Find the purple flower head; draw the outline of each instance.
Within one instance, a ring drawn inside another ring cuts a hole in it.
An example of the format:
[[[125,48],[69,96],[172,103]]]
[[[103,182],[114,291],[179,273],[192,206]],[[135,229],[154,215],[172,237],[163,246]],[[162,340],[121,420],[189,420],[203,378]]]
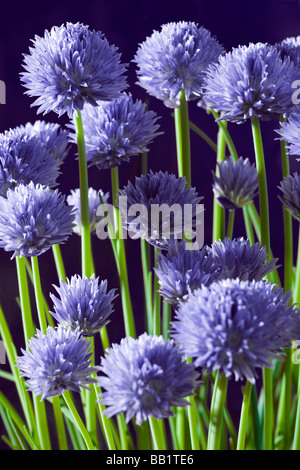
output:
[[[27,185],[20,184],[13,190],[8,190],[6,198],[0,196],[0,247],[2,247],[7,251],[14,251],[12,258],[18,255],[28,257],[40,255],[46,251],[54,244],[59,244],[64,243],[72,232],[73,228],[74,215],[72,208],[65,204],[65,197],[56,191],[52,190],[45,186],[39,184],[35,185],[32,182]]]
[[[297,37],[289,37],[280,42],[275,44],[275,47],[280,51],[281,57],[283,60],[285,57],[289,57],[291,61],[298,65],[300,64],[300,36],[295,36]]]
[[[251,165],[249,159],[239,158],[235,163],[231,157],[219,163],[218,162],[219,175],[213,172],[213,191],[219,204],[226,209],[234,209],[241,208],[252,202],[257,193],[258,186],[257,173],[255,165]]]
[[[116,297],[114,289],[107,291],[107,280],[99,282],[99,278],[95,278],[94,274],[90,279],[76,275],[65,281],[61,280],[59,287],[54,286],[59,296],[59,298],[50,293],[50,297],[54,305],[54,312],[50,312],[60,325],[76,329],[78,326],[84,336],[92,336],[99,332],[109,321],[109,317],[113,311],[113,301]]]
[[[241,281],[237,279],[227,279],[212,284],[208,287],[204,286],[197,290],[184,302],[179,305],[172,327],[171,335],[187,356],[193,358],[195,366],[205,368],[208,372],[219,371],[229,377],[234,376],[236,380],[245,379],[255,384],[256,368],[272,367],[271,359],[280,360],[283,353],[283,348],[291,347],[291,342],[299,332],[299,314],[293,306],[289,306],[290,293],[286,293],[276,285],[263,281]]]
[[[286,177],[281,182],[279,188],[282,192],[282,197],[280,194],[279,198],[282,203],[285,207],[291,214],[294,218],[300,222],[300,177],[298,173],[295,173]]]
[[[208,250],[211,254],[214,264],[220,269],[219,280],[229,278],[233,279],[238,278],[243,281],[260,280],[279,266],[276,265],[278,259],[273,259],[266,261],[267,257],[266,248],[261,246],[258,242],[252,245],[250,244],[249,240],[241,237],[232,240],[228,238],[214,242]]]
[[[122,93],[119,97],[110,102],[105,102],[101,103],[96,107],[89,105],[85,105],[82,112],[82,116],[85,138],[88,165],[96,165],[100,169],[112,168],[119,165],[123,162],[128,162],[132,156],[140,154],[149,150],[148,146],[160,132],[158,132],[159,125],[156,123],[158,118],[155,112],[146,110],[146,105],[139,100],[133,101],[131,94]],[[76,136],[74,132],[71,136],[71,140],[76,143]],[[74,129],[74,125],[70,124],[71,129]]]
[[[119,198],[118,205],[122,218],[124,228],[128,230],[133,238],[141,238],[146,239],[149,243],[162,249],[167,249],[170,241],[179,238],[183,238],[184,227],[184,223],[187,218],[191,218],[191,226],[194,221],[197,210],[197,205],[202,198],[198,196],[194,188],[187,186],[185,177],[176,178],[175,175],[160,171],[156,173],[151,172],[135,178],[135,186],[130,181],[124,189],[119,191]],[[136,207],[139,215],[132,215],[132,210]],[[121,200],[121,195],[126,201],[126,207]]]
[[[163,419],[173,415],[171,406],[186,407],[189,403],[183,398],[193,395],[193,390],[198,384],[196,380],[197,375],[192,364],[185,362],[181,353],[172,340],[165,341],[162,336],[151,336],[145,333],[136,339],[129,337],[123,338],[119,344],[114,344],[107,350],[107,354],[102,358],[100,370],[104,375],[98,376],[98,384],[106,390],[101,397],[101,401],[106,407],[105,412],[109,417],[125,412],[127,423],[135,416],[136,424],[140,425],[150,416],[159,419]]]
[[[145,89],[151,95],[163,101],[166,106],[173,108],[178,107],[180,90],[184,90],[187,101],[203,96],[203,80],[209,65],[217,61],[220,54],[224,52],[223,48],[208,30],[192,22],[181,21],[176,23],[174,22],[162,25],[161,31],[156,31],[140,45],[133,61],[137,64],[138,84]]]
[[[280,57],[280,53],[275,46],[261,43],[254,44],[250,42],[249,46],[240,46],[232,49],[232,51],[219,58],[218,64],[210,66],[205,79],[205,90],[204,99],[209,107],[215,109],[222,114],[221,119],[241,123],[254,116],[264,120],[269,120],[289,112],[293,106],[292,97],[292,84],[299,76],[299,69],[287,56],[283,61]]]
[[[98,222],[97,217],[97,209],[102,203],[105,204],[108,202],[109,197],[109,193],[104,194],[102,190],[97,191],[92,188],[88,188],[89,211],[90,229],[91,233],[94,233]],[[80,194],[80,188],[74,189],[76,190],[71,190],[71,194],[67,196],[67,203],[74,208],[75,214],[75,225],[73,231],[79,235],[81,235],[81,217]]]
[[[114,99],[123,90],[127,87],[126,80],[122,74],[127,70],[120,62],[120,55],[115,46],[109,44],[101,32],[92,30],[80,23],[67,23],[59,27],[55,26],[50,31],[46,30],[43,38],[36,35],[32,46],[29,50],[29,54],[25,54],[23,66],[25,70],[21,75],[22,84],[27,88],[26,94],[32,97],[37,97],[32,106],[38,106],[37,112],[46,114],[53,110],[60,116],[66,112],[70,118],[77,109],[81,110],[86,102],[96,107],[98,101],[108,101]]]
[[[199,250],[189,250],[186,241],[175,241],[169,244],[168,251],[158,253],[157,262],[158,267],[154,270],[159,280],[160,289],[160,293],[166,301],[175,305],[189,297],[188,295],[203,284],[208,285],[218,279],[220,268],[213,263],[212,255],[208,251],[206,246]]]
[[[281,140],[286,141],[286,143],[289,155],[296,155],[300,156],[300,111],[299,107],[295,107],[295,109],[292,113],[288,115],[286,122],[281,122],[281,128],[275,131],[281,136]],[[300,158],[297,159],[299,162]]]
[[[31,182],[38,183],[52,187],[56,185],[56,180],[59,174],[57,160],[55,159],[51,149],[44,143],[38,132],[34,133],[30,124],[25,125],[6,131],[0,135],[0,195],[5,196],[8,189],[13,188],[19,184],[27,184]]]
[[[62,164],[69,152],[69,132],[56,123],[49,123],[41,120],[37,120],[32,124],[28,123],[24,126],[19,126],[16,130],[27,134],[31,137],[36,136],[51,152],[54,159],[58,165]]]
[[[33,392],[37,396],[42,395],[40,400],[44,400],[49,397],[60,395],[67,390],[76,392],[80,392],[80,387],[90,390],[88,385],[97,381],[89,376],[98,371],[98,368],[90,366],[91,362],[90,342],[81,336],[79,329],[76,330],[59,327],[55,329],[49,326],[45,335],[38,329],[35,336],[30,339],[26,350],[22,350],[23,355],[17,357],[17,366],[21,372],[21,376],[26,377],[29,386],[28,390]]]

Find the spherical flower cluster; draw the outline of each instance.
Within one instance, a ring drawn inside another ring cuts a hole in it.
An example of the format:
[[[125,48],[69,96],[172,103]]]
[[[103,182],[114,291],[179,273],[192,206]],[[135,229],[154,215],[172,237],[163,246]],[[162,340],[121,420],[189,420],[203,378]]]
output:
[[[182,348],[183,353],[192,358],[196,367],[204,367],[208,372],[219,371],[227,377],[234,376],[236,380],[245,379],[254,384],[257,375],[255,368],[272,367],[271,359],[280,359],[284,348],[291,347],[291,342],[299,332],[299,314],[293,306],[288,306],[290,293],[286,293],[277,286],[264,281],[241,281],[237,279],[228,279],[211,284],[209,287],[203,286],[192,294],[186,302],[181,303],[177,311],[175,320],[172,324],[172,330],[171,335]]]
[[[131,94],[122,93],[119,97],[110,102],[105,102],[101,103],[96,107],[89,105],[85,105],[82,111],[82,116],[85,139],[87,159],[89,165],[96,165],[100,169],[112,168],[130,160],[130,157],[143,153],[149,150],[148,146],[159,133],[156,113],[146,109],[146,105],[139,100],[134,101]],[[73,132],[70,139],[76,143],[76,136]],[[74,130],[74,126],[69,126]]]
[[[157,260],[157,267],[155,271],[159,281],[160,289],[159,291],[165,300],[175,306],[180,302],[186,300],[191,292],[203,285],[208,285],[218,279],[219,275],[220,267],[213,263],[213,259],[206,246],[199,250],[190,250],[188,247],[188,242],[182,241],[177,241],[169,244],[168,251],[158,253]]]
[[[218,202],[223,208],[231,210],[243,207],[252,202],[257,193],[258,186],[257,173],[255,165],[251,165],[249,159],[239,158],[235,163],[231,157],[230,157],[218,164],[219,174],[213,173],[213,191]]]
[[[281,122],[281,128],[275,131],[281,136],[281,140],[287,141],[286,143],[289,155],[296,155],[300,156],[300,114],[299,109],[297,106],[298,112],[292,112],[287,118],[286,122]]]
[[[45,335],[38,329],[35,337],[30,339],[26,350],[22,350],[23,356],[17,357],[17,366],[21,372],[21,376],[26,377],[29,386],[28,390],[33,392],[37,396],[41,395],[41,400],[63,394],[67,389],[76,392],[80,392],[80,387],[89,390],[88,385],[96,382],[96,379],[89,377],[99,369],[90,366],[92,353],[89,352],[90,344],[86,339],[82,337],[79,329],[75,330],[59,327],[55,329],[49,326]]]
[[[223,115],[219,118],[239,123],[245,122],[249,118],[255,117],[265,120],[272,119],[290,111],[293,106],[292,97],[292,84],[299,76],[298,67],[287,57],[282,60],[276,47],[261,43],[253,44],[246,46],[240,46],[235,48],[230,52],[219,58],[218,64],[210,66],[205,79],[205,90],[204,99],[208,106],[215,109]]]
[[[228,238],[214,242],[208,250],[211,254],[214,263],[216,267],[218,266],[220,270],[219,279],[238,278],[243,281],[260,280],[275,269],[277,268],[276,264],[278,260],[274,258],[270,260],[266,261],[267,257],[266,248],[261,246],[257,241],[252,246],[248,240],[241,237],[232,240]]]
[[[36,134],[32,132],[32,127],[28,125],[14,128],[0,134],[0,195],[5,196],[8,189],[13,188],[19,184],[28,184],[31,182],[43,184],[51,187],[57,185],[56,180],[59,174],[58,165],[50,147],[46,145],[38,132]]]
[[[295,36],[297,37],[290,37],[286,38],[280,42],[275,44],[275,45],[280,52],[281,53],[281,57],[284,58],[288,56],[295,64],[299,65],[300,63],[300,36]]]
[[[202,96],[203,88],[203,80],[209,65],[217,61],[220,54],[224,52],[223,48],[215,38],[211,36],[210,32],[192,22],[181,21],[176,23],[174,22],[162,25],[161,31],[156,31],[140,45],[133,62],[137,64],[138,84],[145,89],[150,95],[162,100],[166,106],[173,108],[178,107],[179,101],[178,95],[182,89],[188,101]]]
[[[131,234],[133,238],[141,238],[146,239],[149,243],[162,249],[167,249],[170,240],[178,238],[183,238],[184,226],[185,220],[190,219],[192,223],[197,213],[197,205],[202,198],[198,196],[194,188],[187,186],[185,177],[176,178],[175,175],[160,171],[156,173],[151,172],[135,178],[135,186],[130,181],[124,189],[119,191],[119,208],[122,218],[124,226]],[[135,208],[139,213],[138,217],[130,212]],[[120,195],[126,200],[126,205],[120,202]]]
[[[66,281],[60,280],[60,287],[54,286],[60,298],[50,293],[50,297],[54,305],[54,311],[50,312],[60,325],[75,329],[79,327],[84,336],[92,336],[99,332],[109,321],[109,317],[113,311],[113,301],[116,297],[114,288],[107,292],[107,280],[101,281],[93,275],[90,279],[76,275]]]
[[[68,237],[72,233],[73,227],[74,215],[72,209],[65,202],[65,197],[56,191],[52,190],[45,186],[39,184],[35,185],[32,182],[27,185],[20,184],[13,190],[8,190],[6,198],[0,196],[0,247],[2,247],[7,251],[13,251],[13,258],[18,255],[28,257],[40,255],[46,251],[54,244],[60,244],[66,241]]]
[[[287,210],[291,213],[294,218],[300,222],[300,177],[298,173],[295,173],[286,177],[281,182],[279,187],[283,194],[278,197]]]
[[[163,419],[173,415],[171,406],[185,407],[189,404],[184,398],[193,394],[193,390],[197,385],[197,375],[192,364],[185,362],[179,349],[172,340],[165,341],[162,336],[151,336],[145,333],[136,339],[129,337],[123,338],[119,344],[114,344],[107,350],[107,354],[102,358],[100,370],[104,375],[97,376],[98,384],[106,390],[102,394],[101,401],[106,407],[105,412],[109,417],[121,413],[126,413],[126,421],[128,422],[135,416],[136,425],[140,425],[150,416],[159,419]]]
[[[21,81],[27,90],[26,94],[37,98],[32,105],[39,106],[37,113],[55,111],[60,116],[66,112],[70,118],[75,110],[81,110],[86,102],[96,106],[98,101],[115,99],[119,93],[127,87],[126,80],[122,74],[127,70],[120,62],[120,56],[115,46],[110,45],[101,32],[92,30],[80,23],[66,23],[58,27],[54,27],[49,31],[45,31],[44,37],[34,36],[33,45],[29,50],[30,54],[24,54],[24,66],[25,72],[21,73]]]
[[[15,129],[22,133],[27,134],[31,137],[36,136],[51,152],[54,159],[57,163],[57,165],[61,165],[64,161],[69,152],[69,132],[56,123],[49,123],[41,120],[37,120],[32,124],[28,123],[24,126],[20,126]]]
[[[95,232],[97,224],[97,209],[102,203],[107,204],[109,197],[109,193],[104,194],[102,190],[97,191],[93,188],[89,188],[88,191],[89,211],[90,229],[91,233]],[[67,203],[73,207],[75,215],[75,225],[73,231],[79,235],[81,234],[81,215],[80,192],[80,188],[76,188],[75,190],[71,190],[71,194],[67,196]]]

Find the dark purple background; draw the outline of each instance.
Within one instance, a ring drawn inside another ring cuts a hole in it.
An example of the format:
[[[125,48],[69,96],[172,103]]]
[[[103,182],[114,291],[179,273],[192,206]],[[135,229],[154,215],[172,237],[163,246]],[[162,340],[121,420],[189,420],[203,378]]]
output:
[[[58,121],[54,113],[44,116],[36,116],[36,108],[29,108],[33,100],[25,96],[19,79],[23,53],[27,53],[32,38],[36,35],[43,35],[45,29],[67,22],[82,22],[104,33],[109,41],[119,47],[123,62],[130,63],[140,43],[164,23],[183,20],[194,21],[210,30],[228,51],[235,46],[259,41],[273,43],[286,37],[300,34],[300,1],[283,0],[240,2],[220,2],[203,0],[171,1],[156,0],[146,1],[99,0],[82,2],[68,1],[7,3],[1,10],[0,41],[0,79],[6,83],[6,105],[0,105],[0,132],[12,127],[39,119],[66,124],[67,120],[63,117]],[[174,125],[170,110],[159,101],[149,97],[136,83],[135,65],[131,63],[128,73],[130,90],[135,98],[148,99],[150,109],[155,110],[162,118],[160,122],[164,135],[158,137],[151,146],[149,156],[149,167],[155,171],[159,170],[176,172],[176,155]],[[274,254],[282,260],[283,241],[282,208],[277,196],[281,173],[280,146],[273,129],[279,128],[277,120],[262,124],[269,188],[271,219],[271,241]],[[211,171],[215,165],[215,155],[201,139],[192,134],[192,183],[204,198],[205,210],[205,242],[211,244],[212,199],[211,182]],[[2,250],[0,254],[0,302],[3,308],[18,350],[23,344],[20,315],[16,300],[18,293],[15,263],[10,260],[10,254]],[[139,334],[144,331],[143,316],[142,276],[139,254],[139,242],[128,240],[126,245],[133,304]],[[119,285],[109,240],[104,242],[94,237],[93,242],[97,275],[103,279],[108,277],[110,289]],[[229,127],[241,156],[248,157],[254,162],[250,123],[239,126],[232,123]],[[68,276],[80,272],[80,238],[74,234],[62,249]],[[78,171],[74,146],[63,168],[60,180],[60,190],[66,194],[78,185]],[[52,283],[57,284],[57,279],[52,254],[50,250],[40,258],[41,278],[46,295],[53,290]],[[216,141],[217,126],[210,117],[193,102],[189,106],[191,119]],[[108,331],[111,341],[119,341],[124,334],[120,300],[118,300]],[[140,157],[134,157],[130,163],[123,164],[120,168],[120,183],[122,187],[141,172]],[[110,192],[110,172],[93,169],[89,175],[89,185]],[[7,393],[8,398],[14,401],[16,396],[10,383],[0,380],[1,389]],[[233,412],[239,409],[239,395],[234,387],[229,399]],[[245,235],[241,217],[237,215],[236,236]],[[299,163],[293,158],[291,162],[291,171],[297,171]],[[7,449],[1,440],[0,448]],[[8,366],[0,366],[9,371]]]

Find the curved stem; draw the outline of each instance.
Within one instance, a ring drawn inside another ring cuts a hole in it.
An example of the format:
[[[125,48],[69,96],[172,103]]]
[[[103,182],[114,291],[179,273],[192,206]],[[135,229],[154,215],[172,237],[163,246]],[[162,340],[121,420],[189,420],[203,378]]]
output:
[[[179,177],[186,177],[187,184],[191,185],[191,177],[190,144],[189,118],[188,115],[188,104],[186,100],[184,90],[181,90],[179,97],[180,101],[180,107],[174,109],[175,125],[176,140],[177,152],[178,174]]]

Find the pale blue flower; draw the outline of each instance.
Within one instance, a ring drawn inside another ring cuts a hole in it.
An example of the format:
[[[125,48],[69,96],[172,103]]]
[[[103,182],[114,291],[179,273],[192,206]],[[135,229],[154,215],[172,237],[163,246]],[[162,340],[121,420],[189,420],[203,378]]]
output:
[[[245,379],[254,384],[257,375],[256,368],[272,367],[271,359],[280,360],[284,353],[283,348],[292,347],[291,342],[299,333],[299,312],[288,302],[292,293],[286,293],[276,285],[271,284],[265,281],[241,281],[237,279],[227,279],[212,284],[208,287],[203,286],[190,295],[186,302],[181,303],[176,313],[175,321],[173,321],[171,335],[187,356],[193,358],[196,367],[202,367],[209,372],[219,371],[229,377],[234,376],[236,380]]]
[[[186,185],[186,179],[183,177],[176,178],[176,175],[161,171],[154,173],[151,169],[150,172],[139,177],[136,177],[134,186],[131,182],[121,190],[119,190],[119,207],[122,218],[124,228],[128,230],[133,238],[141,238],[146,239],[149,243],[162,249],[167,249],[170,240],[183,237],[185,217],[191,216],[191,220],[193,223],[197,210],[197,205],[201,199],[194,188]],[[130,208],[136,204],[142,205],[141,210],[139,215],[130,215]],[[120,196],[126,198],[126,206],[120,203]],[[161,209],[161,218],[159,215],[159,209]]]
[[[45,186],[39,184],[35,185],[32,182],[27,185],[20,184],[13,190],[8,190],[6,198],[0,196],[0,247],[2,247],[7,251],[13,251],[13,258],[18,255],[28,257],[40,255],[46,251],[54,244],[60,244],[65,242],[71,234],[73,229],[74,216],[72,208],[65,203],[65,197],[56,190],[52,190]]]
[[[267,261],[267,255],[266,248],[261,246],[259,242],[257,242],[251,245],[249,240],[242,237],[231,240],[230,238],[225,238],[223,241],[219,240],[215,241],[208,249],[212,256],[213,262],[220,270],[219,279],[238,278],[243,281],[250,280],[260,280],[279,266],[275,265],[278,261],[277,257]]]
[[[160,290],[159,291],[165,300],[173,305],[176,305],[187,298],[190,293],[203,285],[208,285],[218,279],[220,271],[220,267],[214,264],[212,255],[208,252],[207,245],[199,250],[190,250],[188,247],[188,242],[182,241],[175,241],[169,244],[168,251],[158,253],[157,260],[157,267],[155,271],[159,281]]]
[[[93,188],[90,187],[88,190],[89,212],[90,228],[91,233],[95,233],[98,221],[97,212],[98,207],[102,204],[107,204],[109,197],[109,193],[104,193],[101,189],[97,191]],[[79,235],[81,234],[81,215],[80,192],[80,188],[76,188],[75,190],[71,190],[71,194],[67,196],[67,203],[74,208],[75,216],[75,225],[73,231]]]
[[[279,198],[282,203],[285,207],[291,214],[294,218],[300,222],[300,178],[299,174],[295,172],[295,173],[284,178],[281,182],[279,188],[282,192],[282,197],[280,194]]]
[[[173,108],[179,106],[179,93],[183,88],[187,101],[202,97],[203,90],[203,80],[209,65],[217,61],[220,54],[224,52],[223,48],[207,29],[200,27],[193,22],[181,21],[177,23],[173,22],[162,25],[161,31],[156,31],[142,43],[141,43],[133,61],[137,64],[138,84],[145,89],[150,95],[162,100],[166,106]]]
[[[110,417],[124,412],[128,423],[134,416],[137,425],[141,425],[149,416],[159,419],[163,419],[174,415],[170,407],[185,407],[190,403],[184,398],[193,395],[193,390],[198,384],[196,380],[197,374],[192,364],[188,364],[184,359],[181,352],[172,340],[165,341],[162,336],[152,336],[145,333],[136,339],[129,337],[123,338],[119,344],[114,344],[106,352],[106,356],[102,357],[100,371],[104,374],[97,377],[99,386],[105,389],[101,397],[101,401],[106,407],[104,412]]]
[[[286,122],[281,122],[281,128],[274,130],[281,136],[281,140],[285,141],[288,151],[289,155],[296,155],[300,156],[300,116],[299,107],[296,107],[297,111],[292,113],[288,115]]]
[[[54,156],[51,148],[44,143],[39,134],[34,135],[31,125],[27,125],[8,130],[0,134],[0,196],[6,196],[7,189],[13,188],[19,184],[29,184],[31,181],[52,187],[56,185],[56,181],[59,175],[58,162]]]
[[[58,297],[50,293],[50,297],[54,305],[54,311],[50,312],[60,325],[76,329],[78,326],[84,336],[92,336],[99,332],[110,321],[109,317],[113,311],[113,301],[116,297],[114,289],[107,291],[107,280],[101,281],[93,275],[89,278],[76,275],[65,281],[61,280],[59,287],[54,286],[59,296]]]
[[[25,54],[23,66],[25,70],[21,75],[22,84],[27,88],[26,94],[32,97],[37,97],[32,106],[38,106],[37,112],[46,114],[53,110],[60,116],[66,112],[70,118],[77,109],[81,110],[86,102],[96,107],[98,101],[114,99],[123,90],[127,87],[126,80],[123,74],[127,68],[120,63],[120,55],[115,46],[109,44],[107,40],[100,31],[90,30],[88,26],[78,23],[67,23],[59,27],[55,26],[50,31],[46,30],[43,37],[35,36],[33,46],[29,50],[29,54]]]
[[[85,139],[87,159],[89,165],[96,165],[100,169],[112,168],[119,165],[123,162],[128,162],[132,156],[144,153],[149,150],[149,145],[160,133],[158,131],[157,116],[155,112],[146,109],[146,105],[139,100],[134,101],[131,94],[122,93],[119,97],[110,102],[105,102],[101,103],[96,107],[89,105],[85,105],[82,112],[82,116]],[[74,132],[71,136],[71,140],[76,143],[76,135]],[[70,124],[71,129],[74,129],[74,125]]]
[[[244,159],[240,157],[236,162],[230,157],[218,164],[219,174],[213,173],[213,191],[219,204],[226,209],[230,209],[232,210],[243,207],[252,202],[258,191],[258,184],[256,166],[251,164],[248,158]]]
[[[221,119],[241,123],[254,116],[263,120],[272,119],[289,112],[293,106],[292,97],[292,84],[299,76],[299,69],[287,56],[283,61],[276,47],[261,43],[255,44],[251,43],[247,46],[239,46],[219,58],[218,64],[210,66],[205,79],[205,87],[204,99],[208,107],[213,108],[222,114]]]
[[[75,330],[61,327],[55,328],[48,326],[47,330],[45,335],[38,329],[35,336],[30,339],[26,350],[22,350],[23,355],[17,357],[17,366],[21,372],[21,376],[27,378],[28,390],[33,392],[37,396],[41,395],[41,400],[45,400],[46,398],[60,395],[67,390],[79,392],[81,387],[90,390],[88,386],[97,380],[90,377],[93,373],[97,372],[98,368],[90,366],[91,362],[90,342],[81,336],[79,329]]]

